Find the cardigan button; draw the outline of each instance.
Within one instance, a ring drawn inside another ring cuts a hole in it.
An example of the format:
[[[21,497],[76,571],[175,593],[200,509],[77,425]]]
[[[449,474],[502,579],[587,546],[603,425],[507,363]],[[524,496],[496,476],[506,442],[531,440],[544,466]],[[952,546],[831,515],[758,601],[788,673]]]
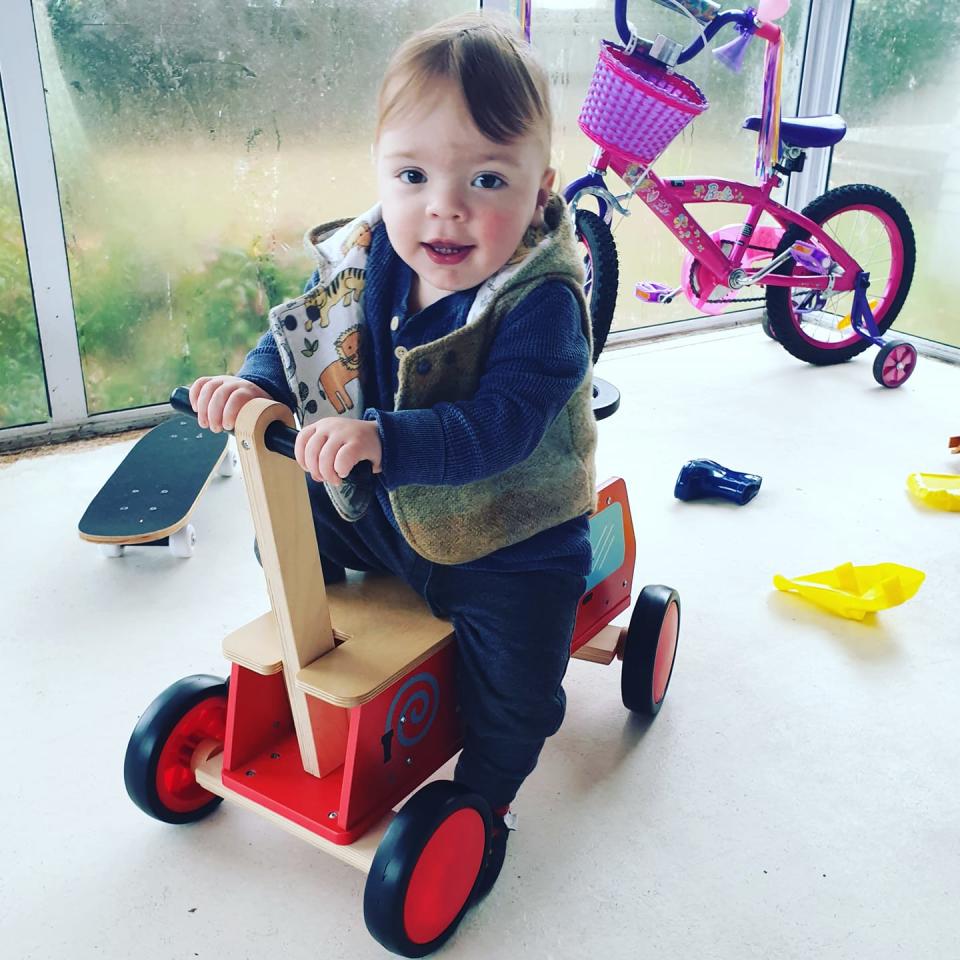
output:
[[[431,362],[425,358],[418,361],[416,368],[417,372],[422,375],[425,375],[429,373],[432,367]]]
[[[400,323],[400,316],[393,316],[390,323],[390,330],[394,331],[398,330]]]
[[[399,346],[394,349],[394,354],[398,359],[403,357],[407,352],[407,348],[403,346]]]

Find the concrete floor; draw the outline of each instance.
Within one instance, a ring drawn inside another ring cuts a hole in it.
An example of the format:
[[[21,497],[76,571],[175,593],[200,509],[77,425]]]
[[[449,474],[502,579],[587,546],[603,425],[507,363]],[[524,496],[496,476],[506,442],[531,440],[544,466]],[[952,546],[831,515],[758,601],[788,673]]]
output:
[[[652,343],[609,353],[599,371],[624,393],[620,412],[600,425],[599,477],[620,473],[628,482],[638,538],[637,581],[676,585],[683,599],[681,647],[667,703],[652,726],[629,717],[619,701],[619,667],[573,662],[568,675],[569,716],[515,805],[519,820],[500,881],[491,896],[468,916],[442,955],[463,958],[796,958],[960,958],[960,552],[960,516],[923,509],[904,490],[910,471],[959,472],[945,440],[960,431],[960,368],[922,358],[913,379],[897,392],[875,386],[867,357],[837,369],[815,369],[796,362],[755,327]],[[0,927],[8,958],[304,960],[387,956],[364,930],[361,874],[228,803],[200,824],[174,828],[148,819],[127,800],[121,779],[125,744],[140,712],[164,686],[187,673],[225,673],[221,636],[267,609],[267,595],[250,549],[253,534],[240,477],[215,481],[194,516],[201,541],[191,561],[143,548],[109,561],[75,535],[85,504],[130,446],[127,441],[23,460],[0,470],[0,492],[6,539],[3,590],[0,754],[7,765],[0,797]],[[841,620],[771,588],[771,576],[826,569],[847,560],[862,564],[889,560],[925,569],[928,578],[916,598],[865,623]],[[763,489],[750,505],[680,503],[671,496],[679,465],[697,456],[763,475]]]

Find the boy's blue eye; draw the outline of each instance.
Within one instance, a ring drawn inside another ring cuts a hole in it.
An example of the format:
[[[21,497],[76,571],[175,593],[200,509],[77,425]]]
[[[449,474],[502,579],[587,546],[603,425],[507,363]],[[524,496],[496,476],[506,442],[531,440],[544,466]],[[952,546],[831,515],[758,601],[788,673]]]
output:
[[[408,184],[419,184],[425,182],[426,178],[422,171],[411,169],[407,169],[400,172],[398,176],[401,181]]]
[[[471,184],[484,189],[497,189],[507,184],[502,178],[495,174],[489,173],[483,173],[476,176]]]

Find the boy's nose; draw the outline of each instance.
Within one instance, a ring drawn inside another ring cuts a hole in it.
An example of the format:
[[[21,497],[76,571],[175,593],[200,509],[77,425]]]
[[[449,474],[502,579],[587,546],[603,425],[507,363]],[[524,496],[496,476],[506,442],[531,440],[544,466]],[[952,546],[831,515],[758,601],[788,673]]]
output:
[[[438,189],[431,197],[428,203],[427,212],[430,217],[436,219],[461,220],[465,219],[466,213],[466,205],[460,192],[450,189],[446,190]]]

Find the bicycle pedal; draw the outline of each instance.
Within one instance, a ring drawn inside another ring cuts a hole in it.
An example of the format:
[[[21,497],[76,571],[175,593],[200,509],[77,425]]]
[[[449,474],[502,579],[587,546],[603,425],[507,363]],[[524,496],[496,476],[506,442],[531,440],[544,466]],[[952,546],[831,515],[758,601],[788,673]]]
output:
[[[635,296],[645,302],[653,304],[666,304],[672,301],[674,294],[674,289],[667,285],[652,281],[641,281],[636,284],[635,291]]]
[[[833,265],[833,261],[827,253],[814,244],[807,241],[795,241],[790,248],[790,255],[798,264],[817,274],[826,275]]]

